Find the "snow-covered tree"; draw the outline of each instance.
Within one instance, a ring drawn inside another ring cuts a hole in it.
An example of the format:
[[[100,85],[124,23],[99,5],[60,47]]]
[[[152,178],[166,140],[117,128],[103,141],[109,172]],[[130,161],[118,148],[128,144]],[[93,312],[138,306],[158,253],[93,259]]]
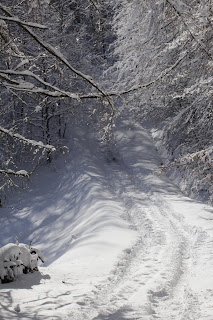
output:
[[[1,186],[4,190],[6,186],[16,186],[17,178],[29,176],[43,159],[51,160],[53,151],[61,148],[66,131],[67,122],[77,122],[85,118],[87,122],[90,117],[101,123],[99,128],[103,128],[110,122],[114,112],[112,103],[101,87],[92,77],[101,73],[105,60],[106,45],[105,38],[107,32],[104,28],[104,15],[105,9],[103,5],[95,1],[87,0],[58,1],[35,0],[30,2],[23,1],[14,6],[13,1],[1,2],[0,7],[0,34],[1,48],[0,79],[1,109],[0,132],[1,138],[0,142],[2,166],[0,172]],[[102,122],[103,114],[107,115]]]
[[[202,188],[209,193],[212,185],[212,177],[211,173],[212,163],[212,153],[211,149],[213,132],[212,123],[212,83],[213,35],[212,26],[213,20],[212,1],[162,0],[136,1],[118,1],[114,21],[116,27],[117,37],[114,46],[115,55],[119,56],[118,62],[114,64],[110,71],[117,80],[117,92],[123,93],[126,98],[126,103],[122,103],[122,108],[138,121],[151,120],[156,127],[161,129],[161,146],[167,150],[168,165],[174,161],[181,161],[186,158],[191,159],[198,151],[205,162],[202,154],[208,154],[208,159],[205,165],[205,175],[201,174],[202,170],[201,162],[195,162],[196,170],[192,169],[191,173],[199,172],[193,183],[194,189],[198,188],[197,194]],[[188,190],[192,189],[192,182],[185,178]],[[207,185],[197,181],[209,180]],[[178,170],[185,167],[181,165]],[[186,174],[182,172],[181,176]]]

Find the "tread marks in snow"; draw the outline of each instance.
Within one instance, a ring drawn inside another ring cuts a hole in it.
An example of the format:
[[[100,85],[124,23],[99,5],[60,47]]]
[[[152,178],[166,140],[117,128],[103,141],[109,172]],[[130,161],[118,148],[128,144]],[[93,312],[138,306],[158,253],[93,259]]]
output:
[[[102,299],[99,299],[95,306],[100,314],[93,319],[114,319],[115,314],[125,314],[125,319],[152,319],[156,317],[174,319],[184,313],[189,302],[184,300],[184,293],[187,287],[186,276],[191,263],[188,258],[190,254],[189,235],[182,227],[181,221],[173,214],[160,199],[145,190],[134,181],[134,177],[126,171],[124,166],[120,160],[110,165],[113,170],[112,175],[108,182],[112,190],[116,195],[118,199],[123,202],[125,214],[124,218],[135,227],[139,234],[139,239],[132,249],[129,249],[128,255],[124,254],[113,271],[111,277],[110,282],[102,294]],[[171,308],[167,309],[170,303]],[[166,310],[170,310],[168,315]]]

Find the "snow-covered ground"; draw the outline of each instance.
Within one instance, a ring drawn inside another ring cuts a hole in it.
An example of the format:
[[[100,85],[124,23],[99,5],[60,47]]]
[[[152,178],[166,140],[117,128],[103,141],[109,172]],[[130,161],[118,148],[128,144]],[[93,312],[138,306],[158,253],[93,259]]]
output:
[[[42,250],[47,262],[40,267],[40,272],[31,273],[23,276],[15,282],[0,285],[0,319],[34,319],[111,320],[138,319],[213,320],[213,208],[207,205],[199,203],[184,196],[176,186],[165,176],[160,174],[159,166],[161,161],[147,132],[142,126],[125,121],[115,131],[115,139],[113,149],[107,152],[99,147],[85,130],[76,129],[70,148],[70,154],[63,159],[58,160],[50,169],[42,168],[28,190],[14,197],[8,207],[0,209],[0,246],[15,241],[16,235],[21,242],[28,243],[32,240],[34,246]]]

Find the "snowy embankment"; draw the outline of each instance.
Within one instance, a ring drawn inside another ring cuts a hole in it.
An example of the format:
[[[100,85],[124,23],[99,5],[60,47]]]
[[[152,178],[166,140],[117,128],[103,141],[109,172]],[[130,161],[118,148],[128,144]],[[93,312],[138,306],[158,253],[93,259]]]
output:
[[[192,198],[211,204],[213,203],[213,175],[212,171],[213,155],[213,146],[204,149],[193,153],[188,153],[181,157],[179,155],[176,160],[170,161],[171,157],[168,151],[164,145],[164,140],[163,135],[164,133],[162,129],[152,129],[151,132],[153,138],[156,146],[162,158],[163,165],[162,170],[184,193]],[[173,154],[174,159],[175,154]]]
[[[104,284],[117,259],[118,255],[135,241],[136,231],[130,230],[129,223],[122,219],[123,209],[122,205],[108,189],[103,173],[103,166],[97,154],[97,146],[93,145],[87,146],[90,141],[87,133],[81,134],[79,129],[70,148],[70,154],[67,158],[56,163],[56,167],[48,170],[43,168],[33,182],[32,189],[26,192],[19,198],[20,194],[9,208],[2,208],[0,219],[1,224],[0,247],[9,242],[14,242],[16,236],[25,243],[33,242],[37,247],[41,248],[47,262],[45,267],[40,268],[41,274],[29,274],[15,282],[6,285],[2,284],[1,288],[2,298],[1,302],[0,319],[10,319],[15,316],[14,308],[18,303],[21,309],[22,319],[45,319],[57,317],[64,319],[67,314],[74,312],[80,312],[87,296],[95,295],[98,286]]]
[[[213,278],[212,274],[213,260],[212,238],[213,234],[213,211],[211,207],[194,201],[182,195],[179,189],[170,182],[166,176],[160,174],[159,167],[161,161],[148,134],[141,126],[124,122],[116,129],[114,145],[110,153],[102,152],[85,131],[80,128],[76,132],[67,159],[58,161],[55,168],[48,170],[42,169],[33,183],[31,189],[15,200],[11,208],[1,209],[0,221],[1,223],[0,246],[12,241],[17,235],[22,242],[27,243],[31,240],[43,252],[47,262],[45,266],[40,268],[40,273],[29,274],[10,284],[1,284],[1,300],[0,319],[67,319],[78,320],[163,319],[204,319],[213,320]]]

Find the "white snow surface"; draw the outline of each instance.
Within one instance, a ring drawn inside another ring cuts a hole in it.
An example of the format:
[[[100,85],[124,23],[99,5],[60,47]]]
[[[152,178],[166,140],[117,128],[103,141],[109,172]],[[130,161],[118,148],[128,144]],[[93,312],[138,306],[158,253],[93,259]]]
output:
[[[25,275],[14,282],[0,285],[0,319],[45,320],[62,319],[83,320],[143,320],[147,319],[178,320],[213,320],[213,208],[186,197],[180,191],[165,175],[161,175],[159,167],[161,160],[148,133],[142,126],[124,121],[115,130],[115,138],[113,150],[107,152],[99,147],[85,130],[80,127],[73,132],[69,155],[59,160],[50,169],[42,168],[28,190],[15,196],[7,208],[0,208],[0,220],[1,226],[0,247],[14,240],[17,235],[21,242],[28,243],[32,240],[33,244],[43,252],[46,263],[40,267],[39,271]]]

